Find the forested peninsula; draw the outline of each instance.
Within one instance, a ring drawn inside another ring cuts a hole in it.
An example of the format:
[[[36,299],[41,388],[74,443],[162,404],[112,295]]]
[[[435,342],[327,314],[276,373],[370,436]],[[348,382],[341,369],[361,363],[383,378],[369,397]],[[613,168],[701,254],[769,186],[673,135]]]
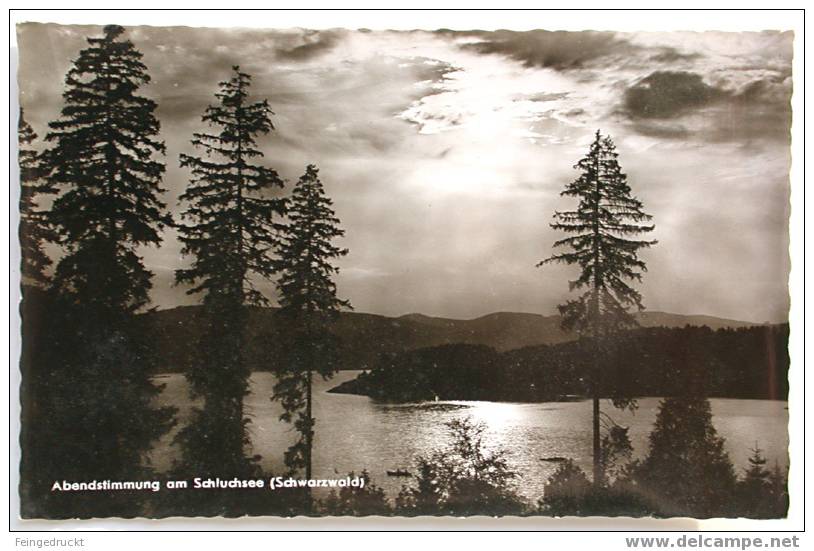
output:
[[[788,324],[780,324],[716,330],[706,327],[687,326],[680,328],[655,327],[634,329],[620,334],[596,347],[588,338],[549,345],[531,346],[500,352],[486,345],[450,344],[382,355],[375,367],[334,388],[332,392],[359,394],[389,402],[409,402],[431,400],[476,400],[530,402],[572,400],[588,395],[589,370],[598,352],[603,358],[603,388],[607,389],[607,396],[660,396],[701,395],[711,397],[751,399],[786,399],[788,392]]]

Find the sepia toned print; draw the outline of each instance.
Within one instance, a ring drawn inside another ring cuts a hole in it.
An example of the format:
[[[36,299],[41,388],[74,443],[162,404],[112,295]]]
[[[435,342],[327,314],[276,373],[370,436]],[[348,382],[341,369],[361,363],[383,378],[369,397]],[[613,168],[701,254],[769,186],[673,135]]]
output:
[[[785,518],[788,510],[789,181],[793,35],[789,32],[416,31],[84,26],[19,24],[19,131],[22,354],[20,499],[23,518],[314,516],[584,516]]]

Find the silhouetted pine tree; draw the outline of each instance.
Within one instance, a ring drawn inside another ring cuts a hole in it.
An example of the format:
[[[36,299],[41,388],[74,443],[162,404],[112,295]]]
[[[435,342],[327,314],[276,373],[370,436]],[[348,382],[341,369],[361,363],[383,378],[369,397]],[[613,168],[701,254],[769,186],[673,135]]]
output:
[[[701,518],[732,515],[734,511],[733,502],[736,479],[733,465],[724,447],[724,439],[718,435],[713,425],[709,399],[689,396],[662,399],[652,433],[651,431],[648,456],[630,469],[636,487],[648,500],[654,509],[664,516],[686,516]]]
[[[202,121],[219,130],[214,133],[195,133],[191,144],[205,152],[205,156],[180,155],[181,166],[191,169],[192,181],[180,199],[189,206],[182,216],[189,223],[178,226],[184,254],[192,257],[192,267],[176,271],[176,283],[189,285],[188,294],[202,294],[207,327],[199,342],[199,356],[195,366],[186,374],[194,395],[205,399],[204,408],[196,410],[192,421],[178,436],[184,452],[179,469],[201,476],[212,475],[247,476],[257,472],[256,457],[247,457],[245,451],[249,441],[243,400],[248,391],[249,368],[245,360],[247,306],[265,305],[268,301],[255,286],[253,278],[270,278],[276,270],[272,257],[277,229],[275,219],[285,212],[285,201],[269,195],[284,184],[276,171],[252,162],[263,155],[257,147],[256,137],[274,130],[271,119],[272,112],[267,101],[249,102],[248,96],[251,77],[235,66],[230,80],[219,83],[218,103],[205,109]]]
[[[102,38],[88,38],[89,47],[81,51],[67,75],[61,117],[51,123],[46,141],[54,145],[42,155],[43,176],[60,192],[47,215],[64,253],[55,270],[42,347],[30,365],[32,418],[36,428],[30,456],[37,466],[28,511],[33,515],[127,515],[139,513],[139,497],[124,492],[94,495],[51,492],[51,484],[58,480],[136,480],[147,474],[145,455],[154,440],[171,427],[172,410],[151,408],[151,401],[161,389],[152,384],[149,374],[152,362],[148,337],[134,328],[133,314],[147,304],[151,274],[144,266],[138,247],[159,244],[161,228],[170,221],[159,197],[164,164],[151,158],[165,147],[156,137],[160,126],[153,114],[156,103],[136,93],[150,78],[133,43],[121,39],[123,27],[106,26]]]
[[[744,477],[744,482],[750,483],[754,483],[760,486],[769,483],[770,471],[766,467],[767,462],[761,450],[756,443],[755,447],[751,449],[752,453],[748,460],[749,464]]]
[[[294,423],[300,439],[286,452],[286,465],[293,470],[304,468],[306,478],[310,478],[312,470],[312,451],[315,420],[312,416],[312,381],[314,373],[329,379],[338,369],[338,341],[329,329],[342,307],[350,308],[349,301],[337,299],[333,277],[340,270],[331,263],[349,252],[332,244],[333,240],[345,235],[333,210],[331,198],[327,197],[315,166],[310,164],[293,189],[288,206],[288,222],[282,234],[279,264],[281,271],[278,284],[281,308],[278,314],[285,319],[284,359],[277,368],[278,381],[274,388],[273,399],[280,401],[284,409],[281,419]]]
[[[49,124],[52,130],[44,139],[55,144],[45,155],[49,181],[63,191],[54,203],[49,216],[67,253],[57,267],[55,283],[62,292],[76,296],[78,301],[95,301],[103,308],[125,313],[135,312],[147,303],[151,274],[145,267],[137,251],[140,246],[158,244],[161,240],[160,229],[171,222],[159,197],[165,165],[151,157],[156,153],[165,153],[164,143],[156,139],[160,126],[154,115],[155,102],[136,93],[150,78],[141,59],[142,55],[128,40],[118,40],[124,31],[123,27],[111,25],[104,28],[104,38],[88,38],[90,47],[82,51],[66,77],[65,104],[61,118]]]
[[[618,162],[618,153],[610,137],[603,137],[598,130],[588,153],[575,166],[582,174],[567,186],[560,195],[580,200],[575,211],[555,212],[551,227],[571,235],[555,242],[553,247],[566,247],[568,251],[554,255],[538,263],[537,267],[553,262],[580,266],[580,276],[570,283],[571,290],[585,289],[582,295],[559,306],[565,329],[578,331],[580,335],[591,339],[596,351],[592,375],[593,421],[593,472],[595,485],[600,485],[604,478],[601,465],[600,422],[599,400],[604,392],[600,384],[599,365],[603,340],[618,330],[636,325],[635,319],[627,310],[631,307],[643,309],[641,296],[627,281],[641,281],[641,273],[646,270],[646,265],[638,256],[638,250],[654,245],[656,241],[637,240],[632,237],[654,230],[654,226],[648,223],[652,218],[642,210],[642,203],[634,197]],[[633,402],[621,396],[614,396],[614,402],[619,407],[631,406]]]
[[[18,125],[18,156],[20,173],[19,232],[21,259],[21,278],[43,285],[47,280],[44,271],[52,262],[42,249],[45,240],[51,239],[51,234],[47,226],[44,215],[39,209],[37,202],[38,195],[52,192],[51,188],[42,177],[42,170],[40,166],[40,156],[37,151],[28,147],[38,137],[24,117],[23,109],[20,109]]]
[[[785,482],[777,467],[772,471],[766,468],[767,461],[763,455],[762,451],[756,444],[748,460],[749,466],[745,471],[743,478],[737,482],[737,503],[738,515],[749,518],[779,518],[786,515],[787,509],[784,498]]]

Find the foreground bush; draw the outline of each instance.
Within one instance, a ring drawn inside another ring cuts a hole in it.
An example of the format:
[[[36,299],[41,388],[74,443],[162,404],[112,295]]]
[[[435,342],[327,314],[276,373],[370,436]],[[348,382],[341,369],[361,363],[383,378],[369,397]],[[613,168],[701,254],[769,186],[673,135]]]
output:
[[[415,485],[403,487],[396,500],[396,513],[403,515],[448,515],[455,516],[486,515],[495,516],[525,514],[529,507],[517,494],[513,486],[517,474],[509,469],[506,459],[506,454],[504,450],[486,451],[483,445],[485,426],[465,419],[450,421],[447,425],[453,440],[448,447],[437,450],[429,456],[416,458],[417,473]]]

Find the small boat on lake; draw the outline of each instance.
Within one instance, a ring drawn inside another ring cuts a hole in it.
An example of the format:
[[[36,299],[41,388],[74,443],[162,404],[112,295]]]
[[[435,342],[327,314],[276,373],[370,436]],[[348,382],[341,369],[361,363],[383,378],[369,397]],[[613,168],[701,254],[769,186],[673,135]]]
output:
[[[544,457],[540,458],[541,461],[548,462],[562,462],[567,461],[567,457],[556,456],[552,456],[550,457]]]
[[[411,477],[412,475],[409,471],[401,469],[396,469],[398,470],[387,470],[386,472],[388,476],[399,477]]]

